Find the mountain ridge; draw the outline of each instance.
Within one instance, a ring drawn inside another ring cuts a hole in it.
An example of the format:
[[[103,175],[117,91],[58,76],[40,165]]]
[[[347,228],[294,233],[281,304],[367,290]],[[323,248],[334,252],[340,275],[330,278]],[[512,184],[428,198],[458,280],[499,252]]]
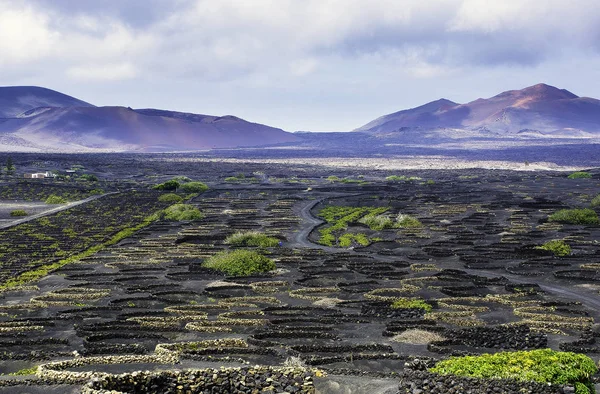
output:
[[[203,115],[156,109],[135,109],[119,106],[96,106],[52,90],[38,87],[0,87],[0,113],[4,115],[0,119],[0,150],[16,148],[50,151],[85,151],[92,150],[115,151],[181,151],[260,146],[294,142],[297,137],[278,128],[251,122],[231,115],[221,116]]]
[[[488,98],[479,98],[464,104],[453,103],[449,100],[440,99],[421,106],[384,115],[354,130],[371,133],[388,133],[409,128],[434,129],[465,129],[469,130],[484,129],[498,133],[513,134],[526,130],[534,130],[544,134],[571,134],[572,129],[582,133],[597,134],[600,138],[600,100],[586,97],[580,97],[567,90],[541,83],[518,90],[509,90]],[[442,108],[437,104],[443,100],[446,106]]]

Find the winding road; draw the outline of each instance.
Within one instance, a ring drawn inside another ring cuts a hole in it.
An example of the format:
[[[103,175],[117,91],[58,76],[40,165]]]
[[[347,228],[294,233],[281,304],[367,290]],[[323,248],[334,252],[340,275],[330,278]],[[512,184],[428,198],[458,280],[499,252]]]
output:
[[[594,291],[572,286],[558,284],[549,282],[547,279],[538,277],[529,277],[525,278],[505,272],[500,272],[484,270],[474,270],[466,268],[462,271],[475,275],[491,277],[504,277],[515,283],[531,283],[539,285],[542,290],[549,293],[576,301],[589,308],[591,313],[596,320],[600,320],[600,295]],[[301,229],[294,236],[288,246],[319,249],[333,253],[339,253],[341,249],[315,244],[308,239],[309,234],[318,226],[325,222],[311,214],[311,210],[319,203],[328,198],[351,196],[348,194],[333,194],[330,196],[326,196],[316,200],[310,201],[300,208],[299,215],[302,220]],[[389,261],[394,258],[371,253],[372,257],[380,261]],[[350,249],[344,249],[345,252],[358,253]]]

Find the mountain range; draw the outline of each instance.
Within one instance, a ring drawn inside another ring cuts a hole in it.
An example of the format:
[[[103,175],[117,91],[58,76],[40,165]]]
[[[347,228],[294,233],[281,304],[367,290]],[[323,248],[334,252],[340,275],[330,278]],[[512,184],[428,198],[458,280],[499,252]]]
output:
[[[510,90],[487,99],[478,99],[465,104],[459,104],[446,99],[440,99],[419,107],[382,116],[355,130],[370,133],[391,133],[411,129],[434,130],[446,130],[447,134],[449,129],[479,132],[481,136],[502,136],[519,135],[572,138],[573,137],[600,137],[600,100],[578,96],[566,90],[543,84],[538,84],[521,90]]]
[[[97,107],[88,103],[52,90],[38,87],[0,87],[0,150],[47,151],[189,151],[219,148],[250,147],[294,142],[298,140],[295,135],[273,127],[247,121],[234,116],[216,116],[193,114],[154,109],[136,109],[114,106]]]
[[[525,144],[529,141],[549,141],[559,139],[595,141],[600,139],[600,100],[578,96],[566,90],[539,83],[521,90],[510,90],[486,99],[481,98],[462,105],[446,99],[440,99],[418,107],[382,116],[348,133],[324,133],[289,133],[281,129],[247,121],[234,116],[217,116],[186,113],[157,109],[136,109],[114,106],[98,107],[68,95],[45,88],[32,86],[0,87],[0,151],[84,152],[89,151],[191,151],[221,148],[256,147],[271,145],[294,145],[322,149],[327,146],[338,147],[338,142],[343,141],[343,149],[361,149],[365,144],[372,148],[378,144],[388,146],[406,144],[434,145],[444,141],[483,141],[508,140]]]

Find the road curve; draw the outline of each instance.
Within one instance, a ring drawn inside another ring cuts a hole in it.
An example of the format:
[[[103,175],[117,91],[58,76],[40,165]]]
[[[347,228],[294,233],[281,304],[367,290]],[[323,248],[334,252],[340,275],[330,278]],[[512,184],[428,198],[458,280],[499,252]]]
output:
[[[481,276],[494,277],[504,277],[515,283],[531,283],[539,285],[542,290],[555,295],[562,296],[581,303],[592,311],[596,318],[600,319],[600,295],[593,291],[566,285],[559,285],[554,283],[550,283],[542,278],[536,277],[529,277],[525,278],[505,272],[501,272],[481,270],[463,269],[467,273]],[[324,221],[311,215],[311,210],[319,203],[328,198],[348,196],[347,194],[338,194],[325,197],[312,201],[310,201],[299,210],[299,215],[302,220],[301,229],[294,236],[288,246],[319,249],[333,253],[339,253],[340,249],[316,244],[308,240],[309,234]],[[387,261],[390,259],[382,255],[371,254],[376,259],[382,261]],[[356,253],[352,250],[344,249],[345,252]]]

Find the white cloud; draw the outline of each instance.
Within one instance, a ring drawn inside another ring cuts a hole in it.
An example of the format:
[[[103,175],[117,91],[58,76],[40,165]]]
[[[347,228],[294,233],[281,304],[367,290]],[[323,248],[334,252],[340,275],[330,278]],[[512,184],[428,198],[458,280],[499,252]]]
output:
[[[5,65],[11,66],[16,64],[20,64],[38,60],[50,54],[54,45],[60,40],[60,33],[50,30],[49,26],[49,17],[43,13],[39,12],[31,7],[10,2],[0,2],[0,66]]]
[[[133,78],[137,75],[137,71],[133,65],[129,63],[122,63],[120,64],[92,64],[81,66],[75,66],[70,68],[66,71],[68,76],[78,80],[101,81],[115,81]]]

